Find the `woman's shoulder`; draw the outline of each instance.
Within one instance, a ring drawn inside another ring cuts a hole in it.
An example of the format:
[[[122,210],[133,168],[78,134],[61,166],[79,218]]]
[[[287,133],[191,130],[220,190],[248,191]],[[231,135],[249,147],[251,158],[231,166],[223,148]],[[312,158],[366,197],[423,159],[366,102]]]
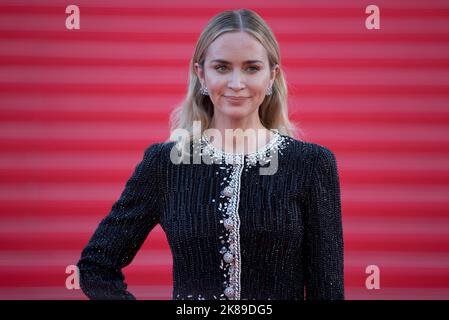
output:
[[[171,150],[175,144],[175,142],[173,141],[168,141],[164,142],[156,142],[152,143],[146,147],[145,152],[145,158],[149,157],[154,158],[158,160],[162,160],[168,155],[169,155]]]
[[[329,147],[316,143],[290,138],[290,142],[292,146],[293,157],[294,161],[300,163],[306,167],[306,171],[310,174],[308,179],[326,179],[332,176],[338,176],[339,168],[335,154]],[[316,178],[312,178],[313,175]]]
[[[307,162],[314,166],[318,163],[323,161],[329,163],[335,162],[336,160],[335,154],[329,147],[316,143],[298,139],[287,135],[281,135],[281,136],[289,147],[288,149],[290,154],[294,159],[296,161]],[[156,160],[165,163],[171,160],[178,153],[172,154],[177,150],[175,141],[166,141],[164,142],[156,142],[149,145],[145,151],[145,158],[151,160]],[[284,153],[286,151],[280,150]]]
[[[296,155],[303,158],[310,159],[314,160],[320,157],[335,157],[334,153],[329,147],[316,143],[298,139],[297,138],[285,135],[281,135],[291,146],[291,151]]]

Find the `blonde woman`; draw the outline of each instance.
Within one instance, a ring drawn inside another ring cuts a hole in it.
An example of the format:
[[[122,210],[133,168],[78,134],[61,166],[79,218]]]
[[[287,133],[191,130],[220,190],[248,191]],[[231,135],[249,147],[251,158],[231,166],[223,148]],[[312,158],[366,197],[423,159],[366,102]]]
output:
[[[172,140],[150,145],[108,215],[103,219],[82,253],[78,263],[81,288],[90,299],[136,299],[125,284],[122,268],[129,265],[151,230],[159,223],[166,234],[173,258],[173,299],[255,299],[259,300],[278,299],[300,300],[305,299],[344,299],[343,235],[341,213],[339,177],[335,155],[326,147],[294,138],[296,128],[288,119],[286,83],[282,71],[278,44],[272,32],[262,18],[252,10],[224,11],[211,19],[200,36],[191,60],[188,92],[184,101],[172,114]]]

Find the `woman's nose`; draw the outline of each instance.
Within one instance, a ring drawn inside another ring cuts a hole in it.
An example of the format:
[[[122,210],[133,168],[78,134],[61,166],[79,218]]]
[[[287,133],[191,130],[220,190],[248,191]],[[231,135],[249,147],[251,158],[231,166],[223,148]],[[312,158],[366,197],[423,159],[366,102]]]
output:
[[[243,81],[242,83],[243,78],[239,71],[232,72],[231,77],[231,78],[228,84],[229,88],[236,90],[242,89],[244,86]]]

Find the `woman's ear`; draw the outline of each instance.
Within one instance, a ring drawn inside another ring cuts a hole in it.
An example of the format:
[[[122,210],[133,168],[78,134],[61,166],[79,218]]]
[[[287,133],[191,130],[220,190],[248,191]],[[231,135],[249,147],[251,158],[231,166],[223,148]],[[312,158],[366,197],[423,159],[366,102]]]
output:
[[[277,64],[272,68],[271,72],[270,79],[272,82],[273,84],[278,74],[280,69],[278,64]]]
[[[195,70],[195,72],[200,80],[201,84],[202,86],[204,82],[204,71],[202,67],[199,63],[195,62],[194,66]]]

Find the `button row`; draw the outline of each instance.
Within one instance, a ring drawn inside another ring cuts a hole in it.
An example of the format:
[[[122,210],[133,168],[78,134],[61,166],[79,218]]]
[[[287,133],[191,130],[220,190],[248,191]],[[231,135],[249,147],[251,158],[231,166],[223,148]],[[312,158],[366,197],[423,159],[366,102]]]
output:
[[[222,191],[222,193],[223,195],[230,198],[231,196],[232,198],[233,192],[234,191],[232,187],[228,186]]]

